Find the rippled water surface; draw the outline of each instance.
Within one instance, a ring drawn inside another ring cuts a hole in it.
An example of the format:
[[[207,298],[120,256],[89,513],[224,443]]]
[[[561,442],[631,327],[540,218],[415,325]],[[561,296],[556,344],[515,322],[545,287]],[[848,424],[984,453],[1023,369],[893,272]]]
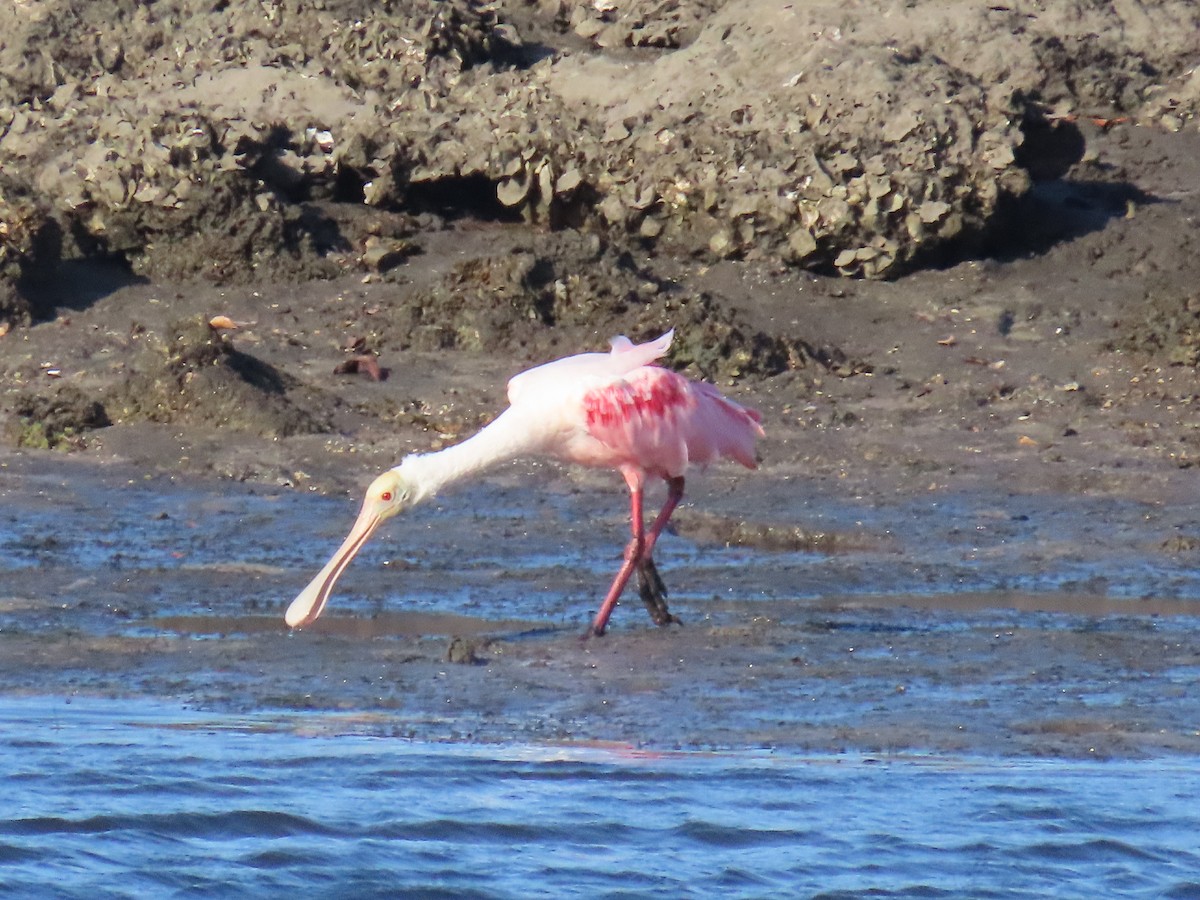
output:
[[[342,538],[355,501],[224,482],[176,482],[121,470],[11,463],[0,472],[0,894],[17,897],[604,897],[1200,897],[1200,569],[1182,548],[1200,531],[1200,502],[1163,507],[1101,498],[966,494],[874,504],[794,489],[759,494],[755,515],[848,537],[838,552],[715,547],[682,534],[665,536],[659,561],[685,626],[653,629],[635,600],[622,605],[605,640],[577,640],[619,558],[624,529],[619,496],[560,480],[535,494],[500,479],[391,525],[349,569],[321,626],[292,634],[280,622],[284,605]],[[468,664],[451,665],[449,648],[466,636]]]
[[[659,753],[618,746],[442,745],[365,736],[338,718],[212,716],[141,704],[39,698],[0,705],[0,764],[5,796],[0,824],[0,876],[7,891],[20,896],[302,896],[920,896],[925,897],[1200,896],[1200,770],[1193,759],[1146,762],[1012,761],[924,756],[800,755],[764,751]]]

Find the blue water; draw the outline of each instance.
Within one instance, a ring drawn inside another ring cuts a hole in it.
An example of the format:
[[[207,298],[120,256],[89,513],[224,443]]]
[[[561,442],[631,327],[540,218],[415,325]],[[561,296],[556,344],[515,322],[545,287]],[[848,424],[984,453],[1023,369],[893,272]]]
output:
[[[1095,762],[927,757],[803,756],[758,751],[657,753],[625,747],[423,744],[356,733],[353,722],[335,717],[228,717],[143,703],[33,697],[0,703],[0,884],[7,895],[27,897],[370,897],[374,896],[471,897],[1200,897],[1200,767],[1194,759]]]
[[[1200,507],[1180,503],[1168,510],[1103,498],[969,495],[867,508],[840,498],[782,498],[809,527],[871,538],[853,551],[829,555],[704,547],[672,534],[662,540],[674,607],[695,628],[745,629],[762,613],[785,624],[749,638],[699,673],[663,656],[645,673],[618,641],[655,651],[637,604],[622,610],[610,644],[569,653],[554,635],[513,636],[497,667],[448,667],[386,630],[373,639],[238,628],[281,616],[284,605],[342,538],[356,501],[223,482],[186,484],[69,469],[0,476],[0,648],[12,655],[0,696],[0,895],[26,898],[165,897],[1153,897],[1200,898],[1200,757],[1196,757],[1195,643],[1200,577],[1193,556],[1160,552],[1164,541],[1200,528]],[[331,614],[367,620],[383,611],[410,610],[529,620],[576,634],[621,552],[621,510],[594,522],[595,498],[560,490],[537,496],[483,484],[473,498],[483,513],[449,502],[424,508],[379,536],[344,577]],[[807,598],[942,595],[985,590],[1057,591],[1129,601],[1129,613],[940,612],[882,604],[809,608]],[[484,678],[508,679],[524,702],[487,704],[473,699]],[[160,628],[206,614],[224,623],[212,634]],[[1139,611],[1139,597],[1176,602],[1174,615]],[[592,685],[591,706],[568,703],[574,685]],[[389,664],[417,651],[418,661],[397,675]],[[1093,734],[1107,759],[1087,759]],[[890,745],[912,752],[868,755]],[[784,521],[783,509],[755,513]]]

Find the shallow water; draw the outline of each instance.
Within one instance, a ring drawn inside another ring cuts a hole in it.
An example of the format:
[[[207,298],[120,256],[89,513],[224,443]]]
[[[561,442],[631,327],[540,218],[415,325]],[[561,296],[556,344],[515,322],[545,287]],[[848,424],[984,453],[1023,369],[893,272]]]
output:
[[[436,744],[363,736],[336,719],[285,716],[237,717],[193,713],[165,706],[39,698],[0,705],[0,754],[5,800],[0,826],[0,877],[14,896],[163,896],[215,892],[222,896],[560,896],[891,896],[896,897],[1199,896],[1200,771],[1189,759],[1147,762],[1012,761],[924,756],[800,755],[778,752],[656,752],[624,747]]]
[[[668,534],[659,557],[684,628],[653,629],[635,602],[621,607],[606,640],[577,641],[618,558],[624,526],[612,494],[560,480],[534,495],[498,477],[461,504],[451,498],[393,526],[352,565],[321,627],[290,635],[280,622],[284,605],[339,541],[356,503],[265,487],[143,477],[126,469],[15,459],[0,474],[0,892],[16,896],[453,896],[1200,897],[1200,691],[1200,576],[1188,556],[1161,551],[1170,536],[1200,531],[1200,504],[1160,507],[1101,498],[950,495],[933,502],[863,503],[813,492],[758,497],[757,515],[848,535],[843,553],[709,547]],[[455,634],[478,642],[478,665],[448,665],[447,642]],[[720,511],[718,490],[697,502]]]

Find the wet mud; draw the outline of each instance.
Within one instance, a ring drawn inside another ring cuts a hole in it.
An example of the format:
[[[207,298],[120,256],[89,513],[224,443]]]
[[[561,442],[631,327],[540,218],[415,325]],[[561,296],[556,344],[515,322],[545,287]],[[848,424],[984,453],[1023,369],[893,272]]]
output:
[[[660,564],[682,625],[654,627],[633,597],[620,606],[608,636],[583,640],[582,633],[619,558],[623,526],[613,492],[551,472],[538,499],[522,488],[528,475],[519,471],[394,524],[350,570],[330,612],[309,630],[290,634],[281,621],[284,605],[333,545],[352,503],[289,490],[146,474],[121,465],[85,466],[9,457],[3,469],[5,587],[0,598],[0,637],[7,693],[173,701],[192,709],[241,714],[335,713],[353,716],[356,731],[431,741],[562,743],[620,742],[655,748],[882,752],[913,751],[992,756],[1137,757],[1200,751],[1200,711],[1190,691],[1200,665],[1192,637],[1200,617],[1200,576],[1191,560],[1156,547],[1157,538],[1200,521],[1200,505],[1173,508],[1048,495],[1020,499],[1020,513],[1001,519],[986,495],[963,494],[953,517],[927,506],[888,502],[865,509],[832,493],[808,496],[805,517],[844,539],[818,547],[714,547],[704,532],[693,542],[685,525],[661,544]],[[963,520],[1004,532],[997,551],[957,534]],[[719,484],[700,500],[720,509],[736,502]]]
[[[981,7],[864,3],[851,8],[765,4],[273,4],[36,0],[0,10],[0,556],[0,673],[10,693],[154,697],[217,710],[341,710],[383,731],[434,740],[642,742],[658,746],[937,750],[1004,755],[1195,753],[1200,715],[1193,700],[1198,565],[1200,144],[1194,66],[1200,29],[1194,4]],[[686,624],[659,629],[628,599],[604,641],[578,639],[621,554],[625,501],[614,478],[519,462],[384,534],[349,571],[329,617],[306,633],[286,634],[281,609],[341,538],[368,478],[406,454],[460,440],[503,408],[505,380],[531,363],[673,328],[672,365],[761,410],[767,429],[758,472],[698,474],[662,552],[672,609]]]

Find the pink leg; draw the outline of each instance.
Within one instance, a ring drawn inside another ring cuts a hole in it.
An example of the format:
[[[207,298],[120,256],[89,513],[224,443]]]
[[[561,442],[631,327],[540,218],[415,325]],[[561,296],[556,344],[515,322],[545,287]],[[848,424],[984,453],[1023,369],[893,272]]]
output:
[[[668,479],[668,494],[663,506],[645,538],[645,544],[642,554],[643,559],[649,560],[659,537],[684,494],[685,479],[681,476]]]
[[[614,580],[590,627],[583,637],[598,636],[605,632],[609,618],[634,570],[640,563],[644,555],[645,540],[643,516],[643,492],[641,479],[639,474],[623,472],[630,490],[631,506],[631,527],[632,537],[625,551],[623,563]]]
[[[630,473],[624,473],[631,495],[631,539],[626,548],[623,562],[585,637],[604,635],[609,619],[634,570],[638,571],[641,597],[656,624],[663,625],[680,621],[669,613],[666,602],[666,591],[652,560],[652,553],[657,540],[682,498],[684,491],[684,477],[668,478],[668,494],[663,506],[648,532],[644,531],[643,492],[641,477]]]

